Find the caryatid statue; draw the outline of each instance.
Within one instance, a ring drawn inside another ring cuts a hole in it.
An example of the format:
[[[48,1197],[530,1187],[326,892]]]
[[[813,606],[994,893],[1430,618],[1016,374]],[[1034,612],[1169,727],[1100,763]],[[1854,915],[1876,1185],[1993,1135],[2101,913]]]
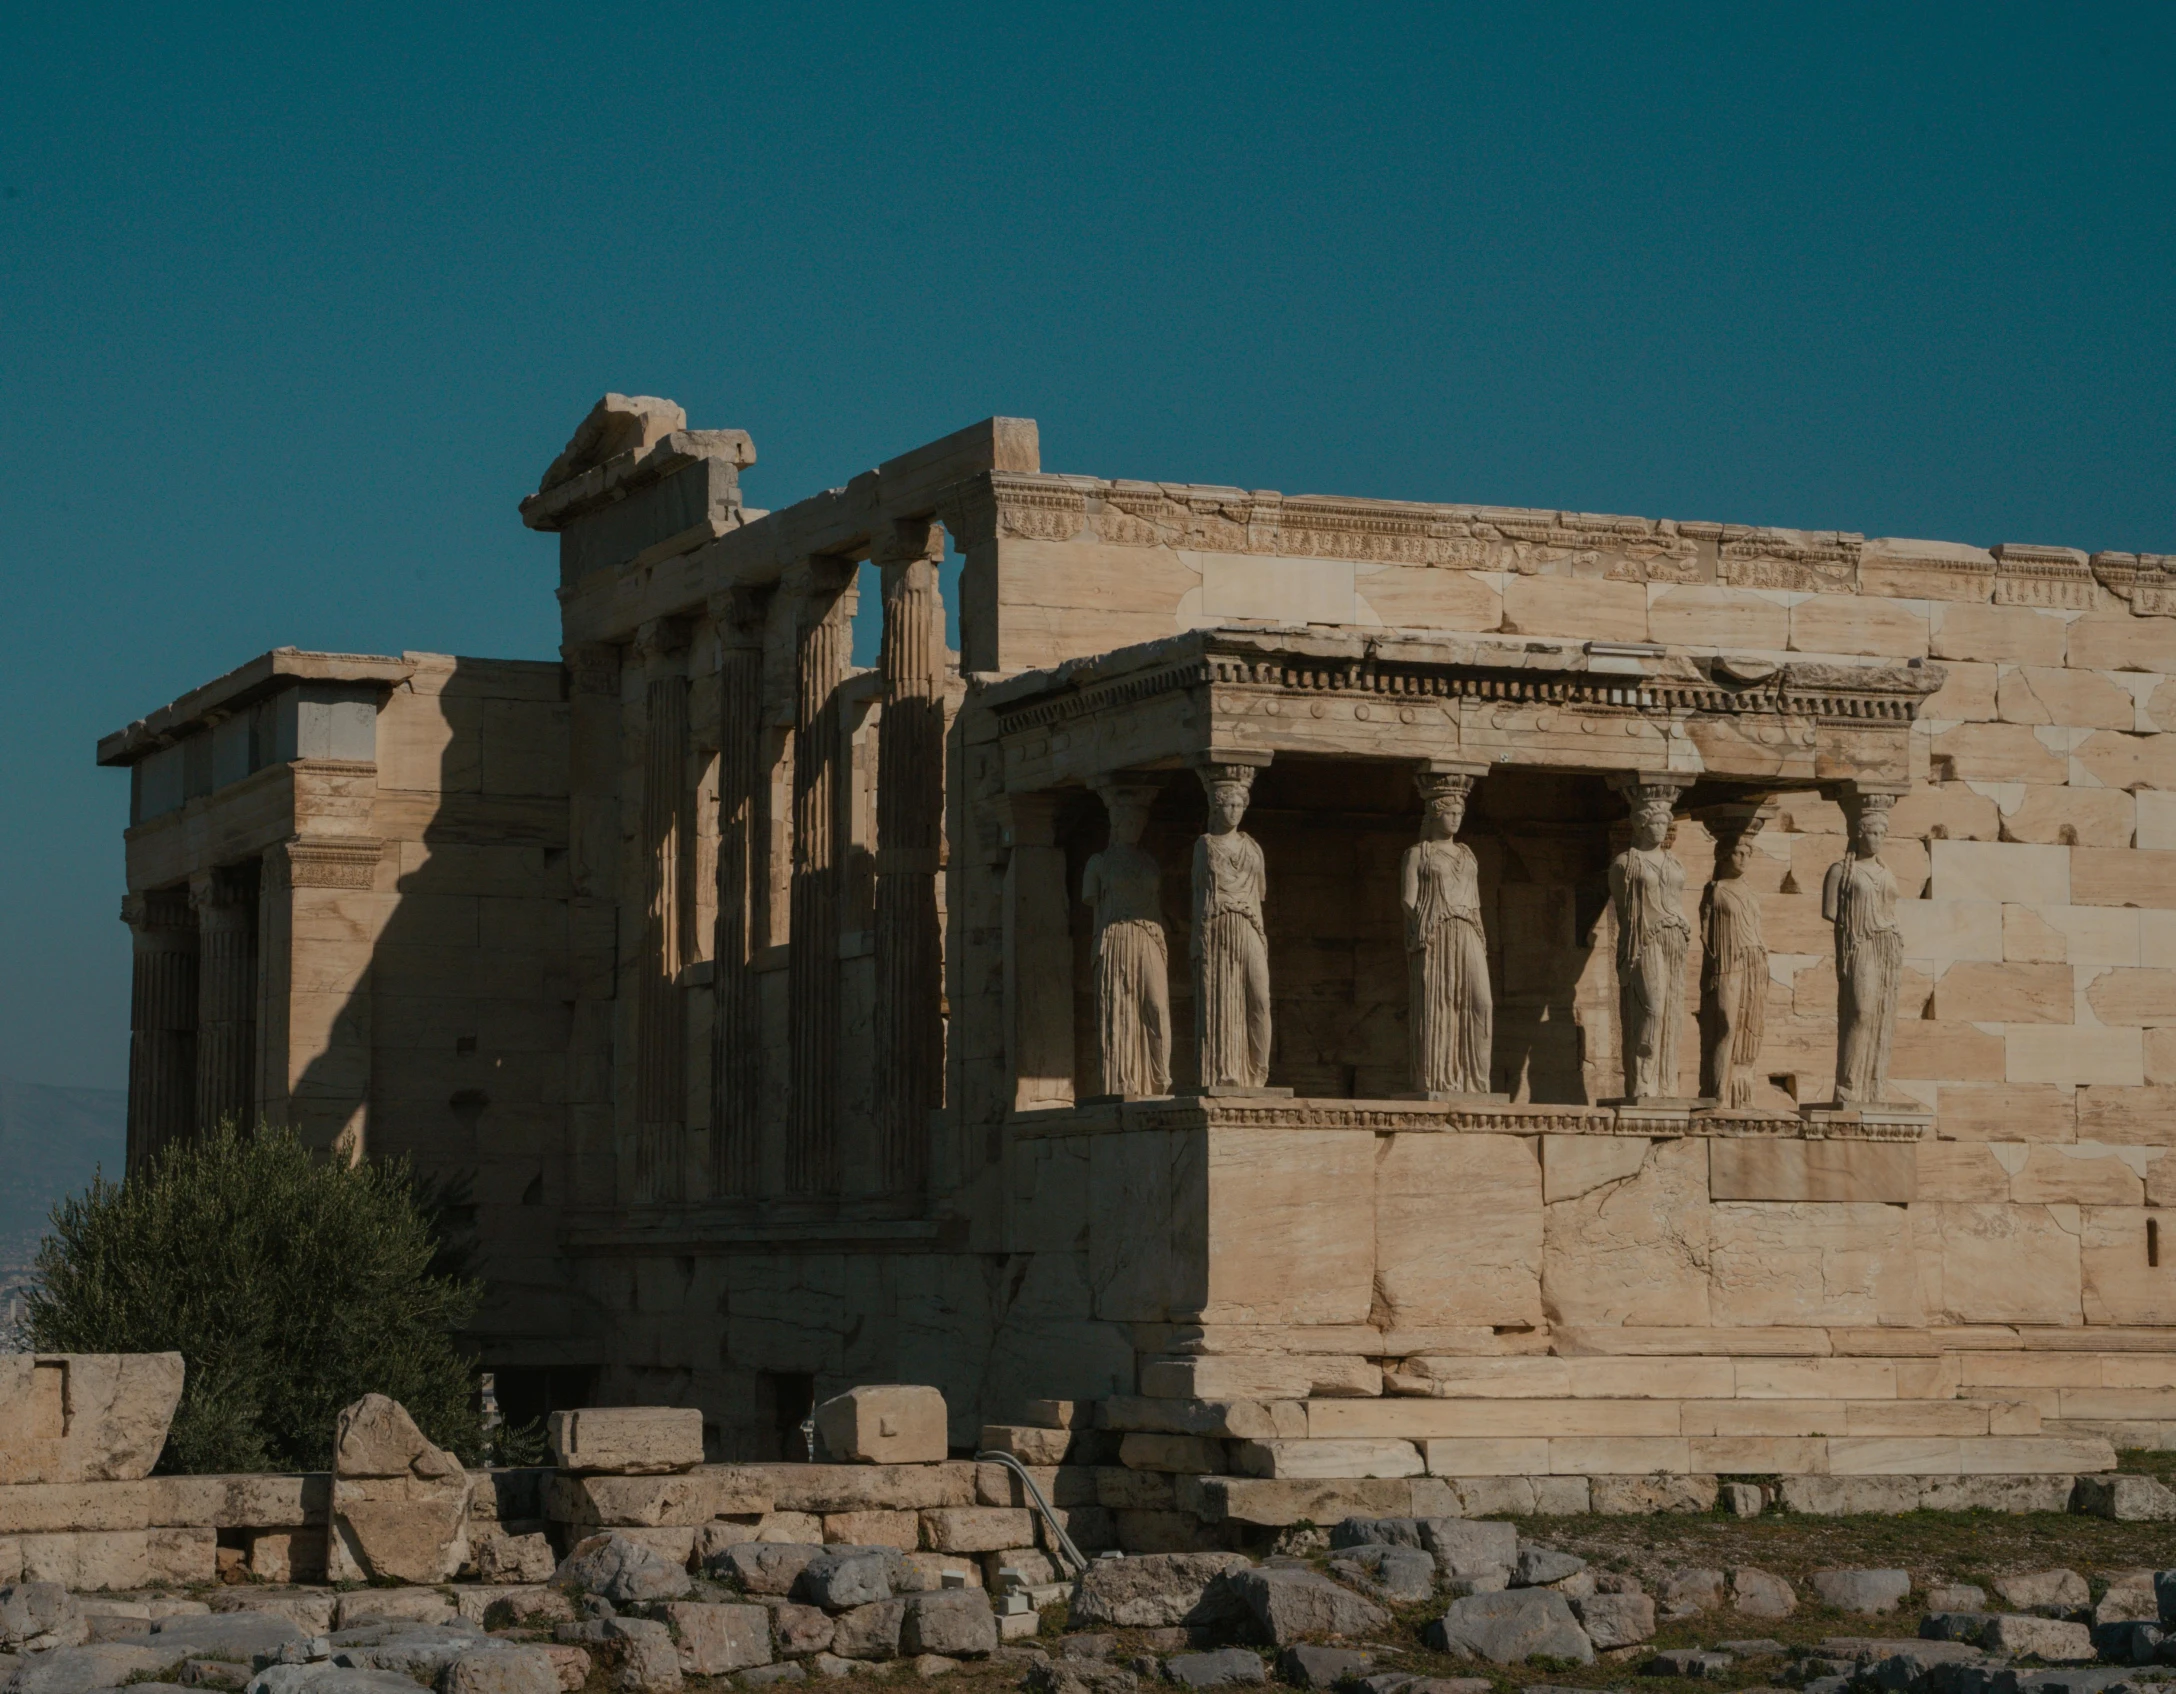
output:
[[[1896,916],[1897,883],[1878,857],[1888,829],[1888,811],[1896,796],[1846,786],[1837,795],[1845,813],[1851,842],[1844,858],[1829,868],[1823,882],[1822,913],[1834,926],[1838,1008],[1838,1039],[1835,1100],[1839,1106],[1884,1104],[1903,962],[1903,939]]]
[[[1249,800],[1255,766],[1211,761],[1197,768],[1208,797],[1207,832],[1196,841],[1192,864],[1192,954],[1195,964],[1200,1087],[1207,1093],[1222,1089],[1260,1089],[1266,1085],[1272,1033],[1267,949],[1263,915],[1266,881],[1264,855],[1255,840],[1239,828]]]
[[[1720,806],[1699,814],[1715,840],[1715,869],[1701,902],[1701,924],[1704,947],[1701,1016],[1703,1043],[1702,1093],[1726,1109],[1741,1110],[1753,1104],[1755,1075],[1764,1035],[1769,972],[1759,901],[1743,877],[1766,817],[1760,805]]]
[[[1128,1098],[1169,1094],[1171,1033],[1166,933],[1161,918],[1161,870],[1157,860],[1138,845],[1156,791],[1152,786],[1111,782],[1097,784],[1109,817],[1109,845],[1087,860],[1081,894],[1094,919],[1094,986],[1103,1092]]]
[[[1621,784],[1631,808],[1631,844],[1610,863],[1608,879],[1616,927],[1616,952],[1625,1097],[1628,1102],[1676,1099],[1679,1073],[1678,1047],[1684,1000],[1684,965],[1693,930],[1683,911],[1684,870],[1667,848],[1680,783],[1640,779]]]
[[[1457,840],[1474,774],[1422,770],[1414,776],[1424,806],[1420,840],[1405,852],[1401,867],[1401,901],[1409,969],[1409,1026],[1412,1080],[1416,1090],[1426,1095],[1485,1093],[1490,1084],[1493,1012],[1476,859],[1472,850]]]

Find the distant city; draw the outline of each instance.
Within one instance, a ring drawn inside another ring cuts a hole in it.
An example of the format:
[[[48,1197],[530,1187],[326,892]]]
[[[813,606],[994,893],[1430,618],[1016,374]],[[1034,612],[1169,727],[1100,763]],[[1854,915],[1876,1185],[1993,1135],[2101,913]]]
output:
[[[62,1199],[85,1190],[101,1169],[109,1179],[119,1179],[125,1154],[126,1093],[122,1090],[63,1088],[0,1078],[0,1165],[12,1178],[0,1191],[0,1351],[20,1349],[24,1295],[32,1279],[38,1247],[48,1228],[51,1208]]]

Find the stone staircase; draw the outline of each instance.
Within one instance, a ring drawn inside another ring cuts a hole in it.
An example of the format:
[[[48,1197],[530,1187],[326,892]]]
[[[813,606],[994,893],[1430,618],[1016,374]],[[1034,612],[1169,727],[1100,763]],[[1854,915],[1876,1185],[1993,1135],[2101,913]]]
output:
[[[2176,1432],[2176,1357],[2149,1353],[1935,1350],[1903,1356],[1631,1355],[1416,1356],[1384,1372],[1381,1394],[1324,1395],[1281,1402],[1225,1402],[1150,1395],[1104,1402],[1102,1427],[1141,1435],[1121,1443],[1121,1464],[1271,1479],[1560,1476],[2055,1476],[2113,1470],[2116,1445],[2155,1445]]]

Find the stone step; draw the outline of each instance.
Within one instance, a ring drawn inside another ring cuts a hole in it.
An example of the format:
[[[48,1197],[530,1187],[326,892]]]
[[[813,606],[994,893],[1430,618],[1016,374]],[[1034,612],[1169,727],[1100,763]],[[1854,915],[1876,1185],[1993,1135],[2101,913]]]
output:
[[[1619,1356],[1477,1358],[1462,1356],[1413,1357],[1386,1377],[1387,1391],[1397,1397],[1679,1399],[1803,1398],[1811,1399],[1950,1398],[1960,1382],[1956,1368],[1940,1358],[1819,1357],[1790,1358],[1705,1355],[1665,1357]]]
[[[1572,1436],[1519,1435],[1393,1440],[1264,1441],[1235,1443],[1232,1468],[1243,1476],[1284,1480],[1396,1479],[1421,1475],[1456,1478],[1550,1475],[2048,1475],[2111,1470],[2116,1462],[2112,1445],[2100,1438],[2032,1436],[2002,1437],[1706,1437],[1595,1434]]]
[[[1665,1399],[1398,1399],[1306,1401],[1306,1439],[1428,1439],[1529,1437],[1918,1437],[2029,1436],[2041,1431],[2041,1414],[2032,1405],[2000,1400]]]

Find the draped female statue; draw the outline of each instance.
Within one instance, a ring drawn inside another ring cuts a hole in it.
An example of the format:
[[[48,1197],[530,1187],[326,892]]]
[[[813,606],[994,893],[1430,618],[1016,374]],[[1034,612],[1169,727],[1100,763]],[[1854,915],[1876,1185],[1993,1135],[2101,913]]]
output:
[[[1714,877],[1704,892],[1701,911],[1704,952],[1702,981],[1703,1074],[1701,1092],[1726,1109],[1741,1110],[1753,1104],[1755,1075],[1764,1033],[1769,971],[1758,896],[1748,888],[1743,877],[1764,820],[1756,807],[1734,807],[1703,814],[1717,843]]]
[[[1887,833],[1887,815],[1894,796],[1851,789],[1841,795],[1851,835],[1847,855],[1829,868],[1823,883],[1822,912],[1834,927],[1838,1006],[1838,1041],[1835,1096],[1837,1105],[1884,1105],[1894,1025],[1902,972],[1903,940],[1896,917],[1897,883],[1877,856]]]
[[[1263,1088],[1266,1084],[1272,1034],[1267,946],[1262,913],[1266,884],[1264,856],[1257,842],[1238,827],[1248,804],[1255,769],[1251,765],[1212,763],[1199,768],[1209,800],[1207,830],[1196,842],[1192,864],[1193,933],[1190,950],[1195,964],[1200,1087],[1205,1091]]]
[[[1102,1085],[1105,1093],[1129,1097],[1161,1095],[1170,1092],[1170,1024],[1166,935],[1161,919],[1161,871],[1157,861],[1137,844],[1147,821],[1154,790],[1141,786],[1106,784],[1099,788],[1110,819],[1110,844],[1087,861],[1081,896],[1094,917],[1094,980]]]
[[[1473,776],[1425,771],[1415,776],[1424,804],[1420,841],[1404,853],[1401,869],[1401,900],[1409,968],[1409,1024],[1413,1087],[1426,1095],[1486,1093],[1490,1080],[1492,1005],[1475,854],[1454,838],[1462,822]]]
[[[1619,988],[1625,1098],[1633,1102],[1677,1097],[1678,1043],[1683,1014],[1685,957],[1693,931],[1682,910],[1683,868],[1666,848],[1679,785],[1634,781],[1625,788],[1631,807],[1631,844],[1609,866],[1609,885],[1616,926],[1616,964]]]

